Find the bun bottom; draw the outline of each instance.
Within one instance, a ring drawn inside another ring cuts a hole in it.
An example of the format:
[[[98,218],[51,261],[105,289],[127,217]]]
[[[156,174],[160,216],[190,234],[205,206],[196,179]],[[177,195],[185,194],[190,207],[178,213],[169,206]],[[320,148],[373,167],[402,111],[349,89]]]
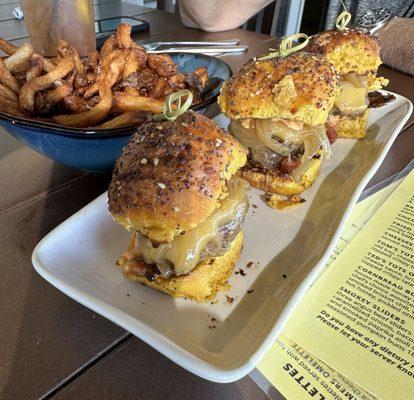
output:
[[[337,134],[339,138],[351,138],[358,139],[362,138],[366,136],[366,130],[368,118],[368,109],[365,112],[357,116],[349,117],[351,116],[346,116],[340,115],[336,128]]]
[[[264,171],[257,171],[248,167],[244,167],[238,171],[237,175],[249,182],[252,187],[268,192],[288,196],[298,195],[310,187],[314,182],[320,173],[322,161],[321,158],[313,158],[308,169],[304,173],[300,181],[298,182],[293,179],[290,175],[278,175],[280,174]]]
[[[243,232],[241,231],[236,237],[232,243],[228,251],[222,256],[213,258],[209,258],[200,263],[187,275],[165,278],[158,276],[152,281],[148,280],[147,278],[126,272],[126,258],[122,256],[117,263],[123,271],[125,277],[131,281],[138,282],[174,297],[182,297],[189,298],[200,303],[214,300],[218,291],[224,291],[230,288],[227,281],[241,253],[243,245]]]

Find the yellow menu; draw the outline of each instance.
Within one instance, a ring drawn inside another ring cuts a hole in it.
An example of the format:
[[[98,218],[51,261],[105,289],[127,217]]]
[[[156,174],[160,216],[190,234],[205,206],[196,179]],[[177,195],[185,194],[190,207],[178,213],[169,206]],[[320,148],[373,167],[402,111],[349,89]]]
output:
[[[335,399],[336,400],[376,400],[376,397],[371,395],[300,346],[285,336],[281,335],[263,358],[257,367],[262,374],[289,400],[304,400],[308,399],[321,400]]]
[[[358,399],[409,400],[414,398],[414,173],[412,171],[401,183],[380,192],[358,205],[351,221],[347,226],[340,242],[325,271],[307,293],[288,322],[281,336],[259,364],[258,369],[287,399],[348,400]],[[373,217],[365,224],[367,215]]]

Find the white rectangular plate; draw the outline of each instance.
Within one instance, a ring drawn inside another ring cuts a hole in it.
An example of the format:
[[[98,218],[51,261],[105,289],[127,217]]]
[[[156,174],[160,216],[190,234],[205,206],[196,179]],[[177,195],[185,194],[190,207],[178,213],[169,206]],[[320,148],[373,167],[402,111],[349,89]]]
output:
[[[244,269],[245,276],[233,273],[229,281],[232,287],[227,293],[220,293],[215,304],[198,304],[188,300],[171,298],[152,289],[127,281],[114,263],[129,245],[129,233],[112,220],[107,208],[107,193],[103,194],[48,234],[34,250],[32,260],[34,266],[40,275],[67,295],[126,329],[183,367],[204,378],[219,382],[227,382],[239,379],[251,370],[279,334],[290,313],[317,276],[337,242],[342,228],[361,192],[381,163],[390,147],[412,111],[412,104],[404,97],[396,95],[396,101],[370,112],[368,136],[362,140],[338,140],[332,147],[333,157],[324,163],[320,177],[309,191],[305,192],[306,203],[289,211],[281,212],[272,209],[264,204],[260,191],[252,190],[248,193],[252,203],[245,225],[244,250],[235,270]],[[215,118],[219,125],[226,126],[227,120],[221,115]],[[231,305],[227,300],[226,295],[236,299]],[[247,268],[249,261],[255,264]]]

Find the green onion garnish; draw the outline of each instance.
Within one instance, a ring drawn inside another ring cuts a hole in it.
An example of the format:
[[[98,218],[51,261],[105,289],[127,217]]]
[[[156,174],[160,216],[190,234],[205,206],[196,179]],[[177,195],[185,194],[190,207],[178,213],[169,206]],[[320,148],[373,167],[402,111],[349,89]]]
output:
[[[351,15],[348,11],[344,10],[336,19],[336,28],[341,31],[346,29],[346,27],[349,23],[351,19],[352,16]]]
[[[309,43],[309,36],[303,33],[296,33],[298,34],[291,35],[283,39],[280,44],[278,52],[272,52],[265,56],[258,58],[258,60],[265,60],[277,57],[285,57],[292,53],[302,49]],[[293,42],[301,39],[305,40],[299,43],[294,46]],[[274,49],[269,49],[272,50]]]
[[[180,90],[180,91],[170,94],[167,98],[164,103],[163,110],[163,114],[158,114],[153,116],[154,119],[159,120],[165,119],[171,121],[173,121],[179,116],[186,112],[190,107],[192,103],[193,98],[193,94],[188,90]],[[173,103],[177,100],[177,107],[173,111]],[[182,100],[185,96],[186,98],[185,102],[182,105]]]
[[[303,33],[298,33],[287,37],[283,39],[281,43],[279,49],[281,58],[287,56],[292,53],[300,50],[304,48],[308,44],[309,40],[309,36]],[[293,46],[293,42],[300,39],[304,39],[305,40],[301,43],[296,44],[298,45]]]

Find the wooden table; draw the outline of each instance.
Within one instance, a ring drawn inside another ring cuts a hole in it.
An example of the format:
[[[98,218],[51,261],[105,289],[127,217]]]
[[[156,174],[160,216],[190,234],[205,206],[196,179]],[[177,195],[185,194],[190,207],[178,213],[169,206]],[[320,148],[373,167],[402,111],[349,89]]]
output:
[[[53,162],[29,149],[2,130],[0,137],[0,264],[1,271],[0,290],[0,399],[13,399],[53,398],[60,399],[184,399],[188,398],[207,399],[263,399],[268,398],[248,376],[232,384],[216,384],[196,377],[175,364],[129,333],[72,300],[50,285],[33,270],[30,259],[33,248],[42,237],[75,212],[106,190],[110,176],[86,174]],[[176,15],[110,0],[95,1],[95,13],[100,16],[137,15],[151,24],[151,31],[140,35],[137,40],[151,40],[189,39],[194,40],[240,38],[242,43],[250,46],[249,53],[224,57],[235,71],[248,59],[274,46],[275,40],[265,35],[239,30],[214,34],[185,29]],[[402,169],[414,155],[414,121],[412,117],[391,149],[383,164],[368,186],[380,182]],[[0,35],[20,44],[27,35],[24,23],[10,19],[10,10],[17,5],[0,0]],[[381,73],[391,79],[390,89],[414,100],[414,79],[383,67]]]

